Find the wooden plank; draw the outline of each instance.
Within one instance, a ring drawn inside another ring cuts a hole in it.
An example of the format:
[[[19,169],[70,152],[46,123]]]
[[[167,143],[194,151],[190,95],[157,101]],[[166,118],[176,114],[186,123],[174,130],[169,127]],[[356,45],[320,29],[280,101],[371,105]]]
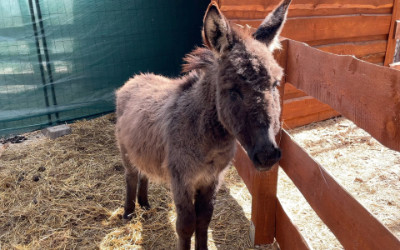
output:
[[[383,225],[334,180],[334,178],[317,163],[297,144],[293,141],[286,131],[283,132],[281,143],[281,147],[283,155],[280,165],[298,188],[311,206],[319,216],[335,235],[345,249],[361,249],[365,250],[372,249],[400,249],[400,241]]]
[[[386,52],[387,42],[386,40],[381,40],[377,41],[373,41],[353,42],[349,42],[330,44],[320,45],[314,47],[323,51],[341,55],[353,55],[360,58],[375,54],[384,53]]]
[[[316,122],[323,121],[340,115],[339,113],[332,109],[328,109],[330,110],[321,111],[316,113],[311,113],[304,116],[301,116],[289,119],[284,119],[283,121],[283,125],[282,125],[284,129],[291,129],[295,128],[309,124]]]
[[[366,55],[367,56],[358,57],[360,60],[372,63],[377,64],[383,65],[385,57],[385,52],[381,52],[383,53],[378,53]]]
[[[266,172],[261,172],[257,171],[253,177],[252,190],[252,207],[251,216],[252,228],[253,226],[251,237],[253,245],[272,244],[275,238],[275,225],[276,203],[277,181],[278,171],[278,167],[276,164],[272,169]]]
[[[327,8],[314,10],[310,9],[293,9],[289,10],[288,16],[289,18],[296,17],[301,17],[324,16],[341,15],[364,14],[391,14],[392,8],[375,9],[361,8],[342,8],[338,8],[332,9]],[[248,10],[241,10],[242,8],[245,9],[249,6],[234,7],[225,5],[221,7],[224,14],[228,19],[262,19],[266,17],[272,10],[272,8],[266,11]]]
[[[390,15],[351,15],[347,16],[331,16],[327,17],[297,18],[288,18],[282,31],[282,36],[299,41],[305,42],[310,41],[343,38],[347,38],[388,34],[389,32],[391,17]],[[243,25],[247,24],[253,27],[258,27],[262,20],[263,19],[253,19],[249,20],[239,19],[233,19],[230,21]]]
[[[276,202],[277,180],[277,172],[278,168],[276,164],[271,170],[265,172],[261,172],[256,169],[244,150],[238,142],[237,149],[233,164],[252,195],[252,203],[251,224],[250,237],[253,245],[272,244],[275,237],[275,218]]]
[[[308,41],[307,44],[309,44],[311,46],[317,46],[322,45],[344,43],[355,42],[359,42],[378,41],[387,41],[388,37],[388,34],[382,34],[382,35],[362,36],[358,37],[342,38],[330,39],[320,40]]]
[[[400,72],[396,70],[363,62],[350,56],[340,56],[320,51],[310,47],[302,43],[290,40],[286,74],[288,83],[289,82],[299,89],[327,104],[368,132],[385,146],[400,152]]]
[[[284,106],[282,111],[283,115],[283,119],[284,121],[288,119],[296,118],[305,116],[310,114],[319,113],[323,111],[332,110],[332,108],[328,105],[321,102],[314,98],[309,96],[304,96],[306,97],[302,97],[284,101]]]
[[[351,14],[390,14],[393,6],[393,1],[389,0],[375,1],[366,1],[361,0],[348,2],[350,1],[324,0],[319,0],[318,2],[307,0],[299,0],[291,2],[288,15],[289,17],[310,16],[342,15]],[[276,7],[280,1],[276,0],[267,1],[263,0],[242,1],[238,0],[221,0],[220,3],[221,9],[228,19],[262,19]]]
[[[304,250],[311,249],[306,241],[300,232],[296,225],[295,226],[283,208],[278,198],[277,202],[276,217],[276,239],[279,244],[280,250]]]
[[[387,66],[393,62],[393,60],[395,53],[396,42],[395,35],[396,21],[400,19],[400,0],[394,0],[394,4],[391,21],[390,25],[390,29],[389,33],[388,42],[385,59],[384,64],[386,66]]]
[[[292,85],[288,83],[286,83],[284,93],[283,100],[287,100],[302,97],[307,96],[307,94],[302,91],[297,89]]]

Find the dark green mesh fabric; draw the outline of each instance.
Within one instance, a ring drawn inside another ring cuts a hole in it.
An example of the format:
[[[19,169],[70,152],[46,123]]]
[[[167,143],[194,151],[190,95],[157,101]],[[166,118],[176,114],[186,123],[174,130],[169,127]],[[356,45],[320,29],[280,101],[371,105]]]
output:
[[[114,111],[114,91],[133,75],[142,72],[151,72],[172,76],[179,75],[182,57],[196,45],[201,45],[200,31],[202,24],[202,18],[209,1],[205,0],[182,1],[151,0],[0,0],[0,136],[15,134],[85,117],[89,117]]]

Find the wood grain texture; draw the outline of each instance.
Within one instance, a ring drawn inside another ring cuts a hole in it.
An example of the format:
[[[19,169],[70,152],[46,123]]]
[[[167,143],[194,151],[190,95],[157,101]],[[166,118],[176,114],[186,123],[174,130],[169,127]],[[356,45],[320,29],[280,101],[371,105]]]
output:
[[[318,215],[331,230],[342,244],[345,249],[363,250],[374,249],[400,249],[400,241],[384,226],[349,194],[346,190],[342,188],[324,168],[317,163],[297,144],[296,144],[284,130],[280,146],[282,150],[283,156],[280,165],[301,192],[308,202]]]
[[[239,174],[243,180],[252,196],[252,207],[251,220],[254,227],[254,245],[269,244],[273,243],[275,236],[275,217],[276,203],[277,181],[277,174],[278,166],[276,165],[270,170],[266,172],[261,172],[256,169],[244,150],[238,142],[237,151],[233,163]]]
[[[351,14],[390,14],[393,6],[393,1],[389,0],[376,1],[374,0],[365,1],[360,0],[351,2],[342,0],[341,1],[329,0],[309,1],[311,0],[295,0],[290,4],[288,17],[311,16],[342,15]],[[280,1],[276,0],[267,1],[263,0],[251,0],[247,1],[233,0],[221,0],[220,3],[221,9],[228,19],[262,19],[276,7]]]
[[[384,35],[389,33],[391,19],[391,15],[351,15],[347,16],[331,16],[327,17],[297,18],[289,18],[286,22],[281,35],[294,40],[305,42],[317,40],[322,40],[344,38],[362,37],[367,36]],[[242,25],[246,25],[247,24],[253,27],[258,27],[262,20],[263,19],[251,19],[247,20],[243,19],[231,19],[232,22]]]
[[[328,119],[334,117],[341,115],[328,105],[321,102],[316,99],[309,96],[304,97],[295,98],[293,99],[285,100],[282,112],[283,120],[283,127],[286,129],[290,129],[294,128],[308,124]]]
[[[318,45],[314,47],[326,52],[342,55],[353,55],[360,59],[361,58],[371,55],[384,53],[386,52],[387,42],[386,40],[379,40],[378,41],[374,41],[352,42],[347,42],[331,44]]]
[[[396,70],[363,62],[353,57],[347,56],[340,56],[323,52],[308,46],[305,44],[291,40],[289,43],[289,49],[286,73],[288,82],[289,82],[299,89],[327,104],[368,132],[384,145],[400,152],[400,72]]]
[[[304,250],[311,249],[297,227],[291,220],[286,213],[278,198],[277,202],[276,215],[276,239],[278,242],[281,250]]]
[[[385,58],[384,65],[387,66],[393,62],[394,57],[395,53],[396,41],[395,37],[396,27],[396,21],[400,19],[400,0],[394,0],[394,3],[392,15],[390,26],[390,29],[388,39],[388,43]]]
[[[307,94],[302,91],[297,89],[292,85],[288,83],[286,83],[284,93],[283,100],[287,100],[302,97],[307,96]]]

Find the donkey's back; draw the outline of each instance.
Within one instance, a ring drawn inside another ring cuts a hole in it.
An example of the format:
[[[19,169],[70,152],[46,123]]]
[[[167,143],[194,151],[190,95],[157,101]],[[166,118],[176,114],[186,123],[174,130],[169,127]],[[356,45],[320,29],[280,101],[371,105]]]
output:
[[[126,164],[126,171],[136,171],[135,167],[156,181],[165,181],[168,175],[166,171],[165,160],[165,136],[166,116],[168,108],[174,98],[175,90],[179,85],[177,81],[160,76],[151,74],[138,75],[131,79],[122,87],[116,93],[116,112],[117,116],[116,133],[116,137],[124,160]]]

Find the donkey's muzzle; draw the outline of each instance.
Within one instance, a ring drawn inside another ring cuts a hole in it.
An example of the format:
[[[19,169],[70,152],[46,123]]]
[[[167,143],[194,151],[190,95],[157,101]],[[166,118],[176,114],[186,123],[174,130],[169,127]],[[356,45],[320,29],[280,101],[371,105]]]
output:
[[[260,151],[253,154],[252,160],[257,170],[262,171],[267,171],[281,159],[281,151],[279,148],[271,147],[269,149]]]

